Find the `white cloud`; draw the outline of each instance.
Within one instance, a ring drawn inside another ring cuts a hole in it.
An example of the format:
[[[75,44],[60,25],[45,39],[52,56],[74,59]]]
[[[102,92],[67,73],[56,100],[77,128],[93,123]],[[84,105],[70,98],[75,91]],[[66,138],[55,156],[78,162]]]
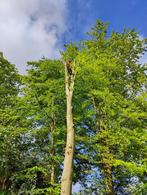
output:
[[[67,2],[67,0],[0,0],[0,49],[8,59],[8,60],[17,65],[21,72],[24,72],[26,67],[25,65],[27,61],[39,59],[43,56],[51,58],[57,57],[59,54],[58,46],[59,40],[60,35],[62,35],[66,29]]]

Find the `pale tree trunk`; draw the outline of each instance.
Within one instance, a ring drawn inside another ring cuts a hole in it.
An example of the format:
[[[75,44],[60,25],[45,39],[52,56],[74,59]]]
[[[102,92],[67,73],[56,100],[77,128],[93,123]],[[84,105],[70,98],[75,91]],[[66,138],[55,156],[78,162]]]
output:
[[[67,109],[66,117],[67,121],[67,136],[65,152],[64,165],[61,182],[61,195],[71,195],[72,191],[72,180],[73,164],[74,146],[74,132],[73,121],[72,106],[72,102],[74,83],[75,77],[74,70],[71,72],[68,71],[67,65],[65,62],[65,83],[66,91]]]

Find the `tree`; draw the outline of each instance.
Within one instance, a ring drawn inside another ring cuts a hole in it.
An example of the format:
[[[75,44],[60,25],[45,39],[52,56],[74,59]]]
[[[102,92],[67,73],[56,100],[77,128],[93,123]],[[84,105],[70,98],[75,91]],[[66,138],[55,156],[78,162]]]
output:
[[[138,111],[139,107],[135,105],[134,100],[137,101],[139,94],[142,93],[145,82],[145,77],[144,66],[140,65],[138,60],[142,54],[146,51],[146,47],[143,41],[140,40],[138,34],[134,31],[130,30],[126,30],[121,34],[113,32],[108,38],[107,33],[107,24],[97,21],[95,28],[93,28],[91,33],[92,39],[84,41],[84,46],[80,55],[81,75],[84,84],[89,86],[89,91],[86,98],[89,103],[87,107],[87,115],[85,114],[86,119],[83,120],[87,121],[90,120],[90,123],[85,123],[85,130],[89,129],[91,132],[89,135],[91,141],[92,149],[91,155],[97,162],[98,167],[104,181],[104,185],[105,191],[102,193],[114,194],[121,189],[117,188],[118,180],[117,173],[115,176],[116,164],[121,167],[122,167],[126,164],[125,168],[128,169],[127,163],[129,162],[132,167],[136,164],[136,176],[137,174],[137,169],[142,165],[141,170],[144,170],[144,165],[135,161],[136,154],[132,153],[131,163],[129,158],[125,154],[126,148],[130,149],[128,146],[133,144],[132,137],[129,132],[134,133],[139,137],[140,137],[141,128],[143,133],[144,124],[140,129],[139,120],[137,126],[132,125],[128,127],[129,122],[128,117],[132,112],[136,112],[135,116],[141,121],[142,121],[145,115],[144,111],[139,114]],[[121,178],[124,178],[125,181],[129,179],[122,172]],[[125,110],[129,111],[126,116],[124,114]],[[142,138],[138,147],[142,147],[141,143]],[[133,176],[130,173],[130,180]],[[121,140],[118,139],[122,136]],[[141,158],[144,158],[142,154]],[[122,161],[122,166],[120,165]],[[141,117],[139,117],[141,113]],[[123,184],[122,187],[124,189]]]
[[[28,63],[29,67],[26,75],[19,75],[14,65],[10,64],[0,52],[0,189],[2,193],[29,194],[70,195],[72,192],[72,183],[78,182],[83,187],[79,194],[146,194],[146,149],[145,140],[146,136],[145,132],[146,124],[146,69],[145,64],[140,64],[140,57],[147,51],[146,40],[140,40],[139,36],[134,30],[126,29],[121,33],[114,32],[108,33],[108,23],[104,23],[96,20],[96,24],[89,33],[90,37],[78,44],[78,48],[75,44],[70,44],[66,46],[66,50],[61,54],[62,60],[53,60],[42,58],[41,60]],[[64,149],[65,147],[65,156],[63,157]],[[62,166],[63,158],[65,164]]]
[[[73,165],[74,145],[74,128],[73,119],[72,104],[74,87],[75,83],[76,71],[77,66],[76,62],[77,52],[77,47],[73,46],[74,45],[70,45],[67,47],[67,51],[63,54],[63,58],[65,62],[65,80],[66,98],[66,102],[67,110],[66,114],[67,126],[67,135],[65,152],[64,165],[61,182],[61,195],[70,195],[72,191],[72,179]]]
[[[32,159],[29,165],[24,168],[16,177],[16,181],[20,183],[19,189],[21,189],[24,184],[26,186],[25,191],[37,194],[43,193],[52,194],[58,194],[60,187],[58,183],[60,178],[60,174],[61,170],[60,165],[62,161],[62,157],[64,141],[65,117],[65,110],[64,79],[63,75],[64,71],[62,62],[59,60],[53,60],[43,59],[36,62],[30,62],[28,63],[30,67],[27,75],[23,79],[22,95],[20,99],[20,110],[25,117],[28,124],[30,124],[30,128],[28,128],[28,133],[31,137],[30,144],[31,145],[30,152]],[[32,182],[31,186],[27,185]],[[37,178],[35,180],[33,175]]]
[[[15,172],[16,168],[16,164],[15,163],[13,164],[14,159],[18,158],[17,157],[18,147],[17,149],[16,143],[13,142],[16,137],[14,132],[15,130],[14,126],[17,119],[15,110],[16,106],[17,96],[19,92],[20,78],[20,77],[15,66],[9,62],[4,58],[2,52],[0,55],[0,133],[1,137],[0,146],[0,189],[5,190],[7,190],[10,185],[11,181],[10,180],[11,175]],[[10,136],[13,135],[13,137]]]

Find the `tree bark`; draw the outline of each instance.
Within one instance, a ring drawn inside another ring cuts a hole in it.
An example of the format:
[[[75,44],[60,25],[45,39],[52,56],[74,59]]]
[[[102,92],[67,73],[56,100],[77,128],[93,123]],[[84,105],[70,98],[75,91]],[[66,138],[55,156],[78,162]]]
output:
[[[72,104],[73,92],[75,76],[74,74],[74,70],[72,70],[72,74],[68,72],[67,65],[65,62],[65,84],[66,92],[67,110],[66,116],[67,126],[67,135],[65,152],[64,165],[61,182],[61,195],[71,195],[72,191],[72,180],[73,164],[74,146],[74,132],[73,121]]]

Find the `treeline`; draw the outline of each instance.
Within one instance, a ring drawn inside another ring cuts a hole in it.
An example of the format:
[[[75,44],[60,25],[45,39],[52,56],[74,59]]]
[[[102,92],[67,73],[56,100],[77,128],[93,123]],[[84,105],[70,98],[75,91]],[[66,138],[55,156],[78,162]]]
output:
[[[72,185],[77,183],[81,185],[81,191],[75,195],[81,194],[86,195],[94,194],[97,195],[112,195],[116,194],[129,195],[145,195],[147,191],[146,153],[147,149],[145,143],[146,134],[145,132],[147,103],[146,100],[146,67],[140,60],[147,50],[146,40],[141,40],[138,34],[134,30],[126,29],[121,33],[108,31],[108,24],[97,20],[96,24],[89,33],[89,37],[77,44],[69,44],[61,54],[61,59],[57,60],[52,60],[44,58],[38,61],[29,62],[28,67],[27,74],[23,75],[19,74],[15,66],[9,62],[0,53],[0,186],[1,194],[6,194],[57,195],[61,193],[63,195],[70,195],[72,192]]]

